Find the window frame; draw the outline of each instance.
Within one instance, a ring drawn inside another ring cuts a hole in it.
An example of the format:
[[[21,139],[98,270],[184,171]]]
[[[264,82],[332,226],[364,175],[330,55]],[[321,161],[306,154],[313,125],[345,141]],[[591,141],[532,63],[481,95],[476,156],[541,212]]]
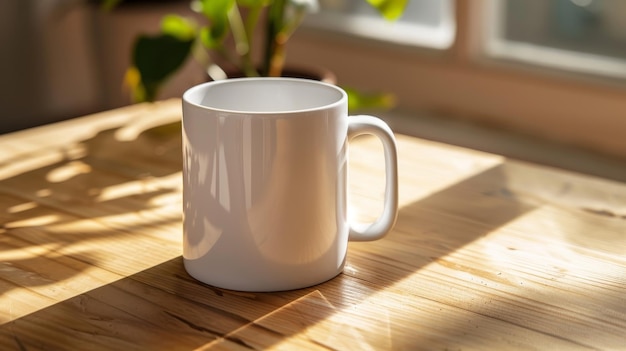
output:
[[[541,139],[562,143],[620,157],[626,157],[626,85],[623,80],[545,67],[507,59],[490,57],[485,54],[486,19],[492,0],[475,0],[471,1],[455,1],[456,39],[449,49],[441,50],[400,45],[308,28],[301,30],[290,44],[288,62],[312,62],[335,72],[341,85],[357,87],[364,90],[393,92],[397,97],[398,105],[395,111],[385,113],[417,117],[426,115],[444,119],[483,124]]]
[[[333,12],[320,12],[312,14],[305,19],[304,26],[326,31],[342,33],[352,36],[381,41],[403,46],[425,47],[440,50],[444,50],[450,48],[454,42],[456,30],[454,16],[441,18],[444,28],[435,28],[427,25],[400,20],[396,22],[386,21],[381,17],[374,17],[375,12],[372,8],[372,16],[363,14],[349,15]],[[446,4],[454,11],[455,0],[446,0]]]
[[[626,64],[625,60],[613,57],[536,45],[520,42],[508,41],[502,38],[503,25],[498,17],[506,8],[506,2],[499,0],[489,0],[485,7],[483,20],[485,24],[482,29],[484,41],[483,46],[485,56],[501,61],[515,61],[526,65],[543,67],[559,71],[568,71],[574,74],[584,74],[595,75],[612,79],[626,79]]]

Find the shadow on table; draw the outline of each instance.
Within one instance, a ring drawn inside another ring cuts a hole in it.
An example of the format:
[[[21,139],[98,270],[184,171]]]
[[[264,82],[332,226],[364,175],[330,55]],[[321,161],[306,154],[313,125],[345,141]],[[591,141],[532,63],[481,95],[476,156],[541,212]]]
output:
[[[380,272],[381,276],[375,276],[383,283],[389,284],[399,280],[423,266],[472,242],[503,226],[530,211],[535,210],[534,206],[517,198],[515,194],[507,187],[507,178],[504,164],[499,164],[463,180],[429,196],[402,207],[399,212],[398,220],[393,232],[386,240],[394,241],[395,245],[379,245],[375,242],[354,244],[360,251],[377,253],[375,257],[364,258],[360,264],[365,264],[373,258],[375,263],[367,268],[373,274],[377,273],[378,263],[391,264],[396,270]],[[360,274],[363,279],[368,279],[366,275]]]
[[[56,143],[57,147],[42,148],[27,152],[16,151],[14,156],[0,160],[0,237],[0,297],[18,286],[38,292],[40,288],[57,297],[62,297],[65,289],[45,288],[53,284],[59,284],[98,263],[104,251],[97,243],[115,239],[124,239],[138,234],[151,235],[162,240],[178,241],[179,230],[171,233],[177,237],[168,238],[168,233],[156,233],[155,226],[166,224],[178,226],[180,220],[180,187],[181,151],[179,122],[145,130],[136,137],[121,142],[116,134],[122,129],[116,128],[103,130],[83,140]],[[145,251],[164,252],[156,239],[154,243],[146,243]],[[166,206],[175,207],[176,211],[162,211]],[[142,253],[134,252],[139,258]]]
[[[263,348],[278,344],[287,338],[295,338],[303,343],[314,343],[322,347],[349,349],[357,346],[383,348],[391,346],[389,336],[392,321],[383,308],[370,305],[372,315],[352,314],[360,322],[358,326],[343,318],[336,319],[337,311],[350,314],[350,308],[357,305],[364,306],[364,300],[413,274],[426,265],[468,244],[534,208],[518,200],[506,187],[507,182],[501,164],[401,208],[395,231],[379,242],[351,244],[346,272],[333,280],[311,288],[286,292],[257,294],[223,291],[209,287],[190,278],[183,269],[180,256],[120,280],[71,298],[0,326],[2,348],[104,348],[125,349],[136,348],[169,350],[232,345],[247,348]],[[326,321],[323,328],[318,325],[320,321]]]

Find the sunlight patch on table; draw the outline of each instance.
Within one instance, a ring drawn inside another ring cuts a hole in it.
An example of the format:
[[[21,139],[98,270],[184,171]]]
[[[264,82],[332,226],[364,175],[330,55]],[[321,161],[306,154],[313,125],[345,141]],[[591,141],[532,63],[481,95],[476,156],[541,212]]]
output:
[[[199,348],[196,350],[207,350],[217,347],[224,347],[234,343],[257,349],[287,350],[298,349],[312,349],[361,350],[367,351],[372,350],[392,349],[389,319],[387,311],[379,306],[366,303],[355,305],[347,309],[340,309],[334,306],[319,290],[315,290],[229,333],[218,339]],[[375,315],[379,318],[371,319],[371,315]]]
[[[450,146],[443,148],[438,143],[397,135],[397,144],[400,154],[404,148],[416,151],[409,153],[404,153],[398,160],[398,179],[414,179],[412,183],[403,183],[399,189],[399,208],[403,207],[427,197],[503,163],[506,159],[501,156]],[[349,165],[348,189],[350,201],[349,205],[350,213],[356,220],[363,222],[371,222],[382,210],[384,195],[385,174],[384,170],[385,164],[383,151],[380,141],[373,137],[360,137],[351,143]],[[359,179],[354,179],[349,176],[353,172],[359,174]]]
[[[18,213],[27,211],[35,208],[39,205],[35,202],[29,201],[31,202],[27,202],[12,206],[8,208],[7,209],[7,213],[15,214]]]
[[[52,183],[58,183],[67,181],[77,176],[90,173],[92,169],[91,170],[91,166],[81,161],[71,161],[56,168],[48,173],[46,177],[46,180]]]
[[[70,144],[57,148],[49,148],[43,147],[43,149],[30,152],[26,152],[22,153],[18,151],[4,157],[0,157],[0,180],[8,179],[14,177],[33,171],[44,168],[67,161],[76,160],[86,155],[86,150],[83,144]]]
[[[39,216],[11,222],[4,224],[4,228],[8,229],[12,229],[24,227],[33,227],[49,225],[54,223],[58,221],[60,217],[57,215],[42,215],[44,216]]]
[[[4,249],[0,251],[0,262],[5,262],[21,260],[32,258],[34,256],[43,256],[48,254],[59,248],[59,244],[55,243],[48,243],[50,244],[31,245],[26,249],[22,247],[14,249]],[[2,271],[1,267],[0,271]]]
[[[141,113],[134,116],[123,126],[118,129],[115,133],[115,139],[118,141],[131,141],[137,139],[142,132],[156,127],[160,127],[167,124],[180,121],[180,105],[170,104],[165,104],[157,102],[152,104],[146,104],[146,110]]]
[[[101,202],[110,201],[133,196],[160,191],[162,190],[179,192],[182,186],[181,179],[181,172],[177,172],[163,177],[153,177],[145,179],[127,182],[109,186],[100,190],[96,197],[95,202]]]

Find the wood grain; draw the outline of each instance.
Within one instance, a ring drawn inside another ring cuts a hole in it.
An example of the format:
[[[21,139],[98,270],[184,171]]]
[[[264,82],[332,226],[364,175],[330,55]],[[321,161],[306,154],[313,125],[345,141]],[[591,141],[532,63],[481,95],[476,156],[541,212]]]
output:
[[[351,243],[344,273],[331,281],[303,290],[257,294],[220,290],[197,282],[184,272],[181,255],[180,140],[177,130],[181,101],[171,100],[152,105],[139,105],[0,137],[0,349],[109,350],[234,350],[267,349],[405,350],[511,349],[626,350],[626,185],[511,160],[502,157],[398,135],[401,210],[396,227],[388,237],[373,243]],[[361,137],[350,146],[350,188],[352,205],[359,219],[372,219],[378,215],[383,194],[382,154],[378,140]]]

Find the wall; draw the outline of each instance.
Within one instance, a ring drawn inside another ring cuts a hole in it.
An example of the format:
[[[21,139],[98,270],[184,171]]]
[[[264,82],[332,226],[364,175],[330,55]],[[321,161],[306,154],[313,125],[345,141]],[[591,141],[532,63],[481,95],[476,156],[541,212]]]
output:
[[[0,65],[0,105],[2,106],[0,118],[0,133],[57,120],[69,115],[76,115],[86,111],[90,111],[98,107],[96,77],[89,32],[84,30],[88,21],[88,15],[82,8],[71,6],[71,2],[54,0],[41,1],[23,0],[21,1],[0,1],[0,46],[2,50]]]
[[[161,17],[167,13],[190,13],[187,0],[122,6],[110,13],[105,13],[93,4],[83,0],[12,0],[0,2],[0,77],[0,133],[36,126],[103,110],[130,104],[129,92],[123,87],[123,78],[130,61],[130,54],[134,38],[141,32],[152,33],[158,30]],[[191,62],[163,91],[162,98],[177,96],[188,86],[205,78],[201,70]]]

